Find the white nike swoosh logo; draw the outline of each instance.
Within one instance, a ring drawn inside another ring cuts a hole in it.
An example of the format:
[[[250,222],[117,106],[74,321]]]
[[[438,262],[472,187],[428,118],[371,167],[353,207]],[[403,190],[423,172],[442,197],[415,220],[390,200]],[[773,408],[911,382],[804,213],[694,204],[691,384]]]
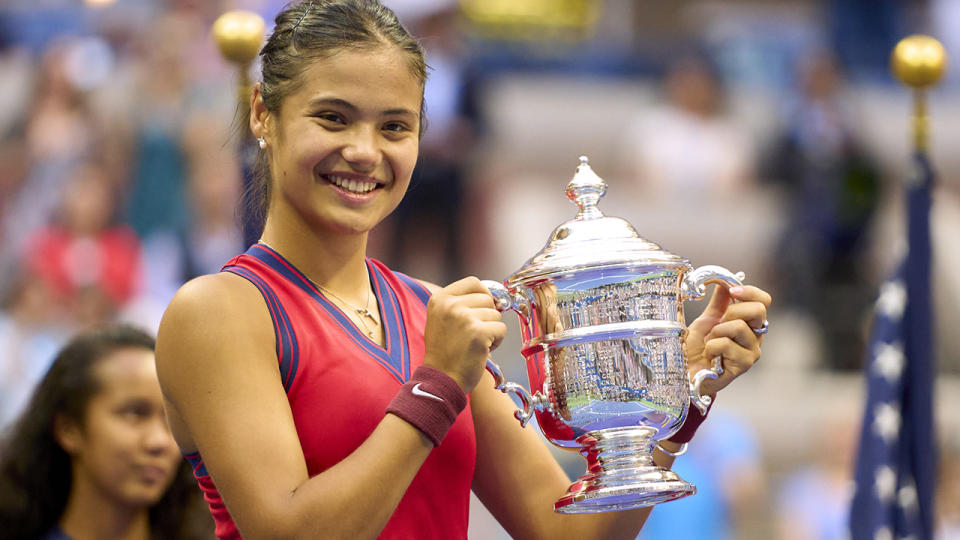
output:
[[[422,383],[417,383],[411,390],[414,395],[419,396],[426,397],[438,401],[443,402],[443,399],[435,395],[425,391],[421,390],[420,387]]]

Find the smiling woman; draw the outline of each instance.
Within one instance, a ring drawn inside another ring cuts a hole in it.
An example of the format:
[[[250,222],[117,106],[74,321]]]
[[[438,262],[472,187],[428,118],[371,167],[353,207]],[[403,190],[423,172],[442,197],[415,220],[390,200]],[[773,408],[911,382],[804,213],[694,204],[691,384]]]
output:
[[[514,538],[634,538],[649,509],[598,515],[553,514],[553,501],[565,491],[570,481],[533,430],[522,430],[513,420],[513,402],[498,391],[483,366],[507,330],[488,290],[472,276],[442,288],[407,277],[366,256],[368,233],[398,206],[410,183],[423,130],[424,52],[391,11],[374,0],[318,0],[291,4],[277,16],[274,30],[261,52],[262,77],[250,98],[250,129],[260,141],[258,200],[264,216],[260,242],[226,264],[220,273],[198,278],[181,287],[162,318],[157,347],[158,370],[173,435],[191,463],[215,521],[219,538],[466,538],[471,488]],[[712,343],[712,351],[740,360],[746,371],[759,354],[759,342],[752,332],[739,342],[733,339],[754,318],[764,319],[768,294],[745,286],[736,313],[726,310],[727,296],[720,297],[694,351]],[[669,465],[672,457],[657,453],[658,464]]]
[[[203,508],[189,483],[190,469],[182,464],[165,419],[153,355],[154,339],[135,328],[120,326],[80,335],[72,340],[58,355],[32,397],[31,404],[0,445],[0,525],[4,538],[61,540],[74,538],[185,539],[208,537],[209,523],[197,510]]]
[[[283,231],[277,230],[295,222],[309,223],[314,235],[360,235],[366,233],[396,208],[405,193],[417,158],[423,83],[411,72],[405,59],[408,53],[396,47],[379,46],[368,50],[344,50],[327,59],[310,63],[299,73],[301,84],[285,98],[278,110],[270,110],[266,105],[263,85],[255,87],[251,107],[251,130],[266,142],[265,153],[275,183],[272,187],[263,239],[279,249]]]

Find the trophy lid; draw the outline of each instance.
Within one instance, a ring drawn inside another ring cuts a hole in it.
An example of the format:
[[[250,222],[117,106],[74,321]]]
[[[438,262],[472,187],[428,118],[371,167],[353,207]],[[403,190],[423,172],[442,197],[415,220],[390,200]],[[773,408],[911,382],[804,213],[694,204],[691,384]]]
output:
[[[589,167],[587,156],[581,156],[575,175],[566,188],[566,196],[580,208],[576,217],[562,224],[554,230],[544,247],[506,281],[511,286],[536,278],[559,273],[569,273],[584,269],[620,266],[686,266],[690,263],[685,259],[664,250],[659,246],[641,237],[629,222],[621,218],[604,215],[596,205],[606,192],[607,184]]]

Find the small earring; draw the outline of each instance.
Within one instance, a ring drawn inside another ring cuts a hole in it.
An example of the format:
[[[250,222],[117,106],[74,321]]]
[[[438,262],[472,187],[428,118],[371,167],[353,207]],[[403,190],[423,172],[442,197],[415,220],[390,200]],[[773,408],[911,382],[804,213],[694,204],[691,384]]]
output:
[[[267,144],[264,138],[262,137],[258,137],[258,142],[260,149],[265,149],[267,145]]]

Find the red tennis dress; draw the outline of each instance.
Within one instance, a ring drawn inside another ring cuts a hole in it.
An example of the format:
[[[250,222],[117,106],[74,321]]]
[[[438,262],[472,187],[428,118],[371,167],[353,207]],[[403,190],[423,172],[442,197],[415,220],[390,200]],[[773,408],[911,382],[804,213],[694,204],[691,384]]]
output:
[[[259,243],[227,263],[222,270],[244,277],[260,289],[272,317],[276,338],[276,350],[281,375],[310,475],[317,475],[344,459],[365,441],[384,416],[385,409],[410,375],[423,362],[426,308],[429,292],[418,282],[402,274],[393,272],[377,260],[366,259],[385,332],[385,348],[366,337],[338,307],[326,299],[315,285],[279,253]],[[392,539],[467,538],[469,496],[475,466],[476,440],[469,402],[440,445],[432,450],[379,537]],[[241,537],[205,467],[200,454],[186,454],[215,521],[217,537],[225,540]]]

